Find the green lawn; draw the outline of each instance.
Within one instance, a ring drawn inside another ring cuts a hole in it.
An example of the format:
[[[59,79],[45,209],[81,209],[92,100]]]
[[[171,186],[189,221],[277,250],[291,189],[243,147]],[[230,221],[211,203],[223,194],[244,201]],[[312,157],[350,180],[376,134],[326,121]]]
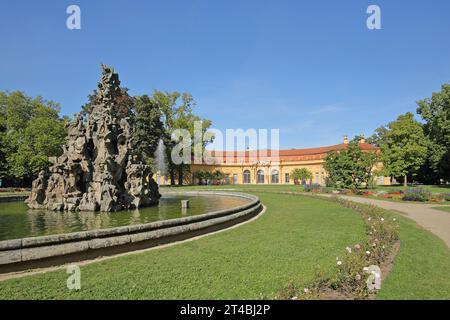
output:
[[[313,280],[317,266],[326,274],[336,272],[336,257],[345,252],[345,247],[365,240],[363,224],[358,214],[333,202],[302,196],[284,195],[269,193],[257,193],[268,210],[258,219],[240,227],[193,241],[165,248],[99,262],[81,267],[82,277],[82,288],[80,292],[69,291],[66,287],[67,274],[63,270],[0,282],[0,299],[153,299],[247,299],[274,298],[279,290],[292,280],[305,286]],[[450,299],[450,251],[442,241],[430,233],[422,229],[409,219],[392,214],[399,219],[401,226],[400,233],[401,247],[392,272],[384,283],[378,299]]]
[[[401,245],[400,250],[395,260],[393,270],[383,284],[382,288],[377,298],[380,299],[450,299],[450,251],[443,241],[429,232],[419,227],[413,220],[398,216],[400,224],[400,235]]]
[[[0,283],[0,299],[21,298],[95,298],[106,299],[110,298],[125,299],[219,299],[256,299],[264,297],[271,298],[292,279],[301,278],[305,284],[313,279],[316,265],[320,265],[325,272],[333,272],[335,268],[335,257],[344,251],[346,246],[364,239],[363,223],[358,214],[335,203],[310,198],[285,195],[261,194],[261,200],[268,207],[267,212],[258,219],[240,227],[190,242],[170,247],[96,263],[82,267],[82,290],[78,292],[69,291],[66,287],[67,276],[64,270],[12,280]]]
[[[224,188],[248,190],[249,189],[261,189],[275,191],[275,190],[292,191],[301,191],[303,190],[302,186],[298,185],[271,184],[252,184],[250,185],[232,185],[210,186],[196,186],[182,187],[185,188],[196,188],[194,189],[203,188]],[[393,186],[376,186],[375,190],[393,191],[397,191],[414,188],[422,188],[427,190],[433,193],[450,193],[450,185],[446,185],[436,186],[432,185],[414,186],[410,185],[407,187],[395,185]]]
[[[450,206],[439,206],[431,208],[434,209],[446,212],[450,212]]]

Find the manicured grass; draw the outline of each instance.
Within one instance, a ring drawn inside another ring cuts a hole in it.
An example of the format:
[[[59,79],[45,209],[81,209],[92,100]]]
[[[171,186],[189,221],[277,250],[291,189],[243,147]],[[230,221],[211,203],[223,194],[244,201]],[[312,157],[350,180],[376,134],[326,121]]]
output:
[[[443,241],[429,232],[418,226],[414,221],[397,215],[400,225],[400,235],[401,245],[400,250],[395,260],[393,268],[387,279],[383,283],[382,288],[377,297],[379,299],[450,299],[450,251]]]
[[[165,299],[246,299],[275,298],[280,289],[292,281],[307,286],[314,278],[318,266],[326,275],[337,271],[335,257],[341,255],[347,246],[365,240],[362,220],[357,213],[329,201],[302,196],[274,194],[272,188],[264,188],[270,193],[257,193],[268,210],[258,219],[242,226],[187,243],[95,263],[81,267],[82,288],[79,292],[69,291],[66,287],[67,276],[64,270],[0,282],[0,299]],[[405,217],[392,213],[400,222],[400,236],[401,246],[391,273],[383,284],[377,299],[450,299],[450,251],[443,241]],[[208,189],[227,188],[221,186]],[[245,187],[238,187],[241,192]]]
[[[185,188],[211,188],[234,189],[257,189],[272,190],[297,191],[301,192],[303,189],[301,185],[279,184],[251,184],[245,185],[239,184],[237,185],[230,185],[208,186],[194,186],[182,187]],[[398,185],[391,186],[377,186],[373,189],[368,190],[383,190],[388,192],[392,192],[414,188],[422,188],[427,190],[433,193],[450,193],[450,185],[444,185],[436,186],[430,185],[410,186],[406,187]]]
[[[440,238],[425,230],[413,221],[397,214],[390,214],[400,222],[400,229],[399,233],[401,244],[400,250],[395,260],[393,269],[388,277],[383,284],[382,289],[377,297],[379,299],[450,299],[450,261],[450,250]],[[296,191],[297,186],[263,186],[262,188],[269,192],[286,191]],[[241,191],[249,190],[259,186],[232,186]],[[436,207],[441,208],[450,209],[450,207]]]
[[[364,239],[363,222],[356,212],[342,207],[335,203],[304,197],[286,195],[260,194],[261,201],[267,206],[267,211],[258,219],[240,227],[190,242],[170,247],[96,263],[81,267],[81,277],[82,288],[79,292],[69,291],[66,287],[67,275],[64,270],[12,280],[0,282],[0,299],[22,298],[27,299],[45,298],[50,299],[60,298],[89,299],[211,299],[247,299],[272,298],[292,279],[299,279],[306,284],[314,278],[316,266],[320,265],[321,269],[327,273],[336,271],[335,257],[342,253],[345,247]]]
[[[450,206],[439,206],[431,208],[434,209],[446,212],[450,212]]]
[[[280,184],[276,185],[251,184],[247,185],[240,185],[198,186],[186,186],[182,188],[196,189],[200,190],[205,189],[227,189],[239,191],[251,191],[258,192],[256,191],[275,192],[295,192],[302,193],[303,191],[302,186],[296,185],[286,185]],[[379,200],[402,203],[425,204],[436,203],[449,204],[449,202],[436,202],[428,201],[424,202],[410,201],[404,201],[400,199],[396,199],[379,197],[373,195],[367,196],[352,194],[350,196],[366,198],[371,198]],[[406,188],[403,187],[393,186],[392,187],[386,186],[381,187],[377,187],[376,190],[394,191],[398,191]],[[437,193],[443,193],[450,192],[450,189],[446,189],[446,186],[438,186],[434,187],[430,186],[425,186],[429,190],[440,190],[440,192],[434,192]],[[172,188],[170,187],[162,187],[165,188]],[[409,187],[405,189],[411,188]],[[370,191],[374,191],[373,189]]]

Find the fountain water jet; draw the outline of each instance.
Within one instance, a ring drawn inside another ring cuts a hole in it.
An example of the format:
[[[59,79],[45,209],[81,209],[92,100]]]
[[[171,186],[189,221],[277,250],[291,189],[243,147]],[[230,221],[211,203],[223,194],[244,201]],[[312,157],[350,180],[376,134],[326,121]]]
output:
[[[155,153],[155,167],[157,171],[158,175],[158,185],[162,184],[161,183],[161,177],[165,177],[166,176],[168,171],[167,168],[166,148],[162,139],[160,139]]]

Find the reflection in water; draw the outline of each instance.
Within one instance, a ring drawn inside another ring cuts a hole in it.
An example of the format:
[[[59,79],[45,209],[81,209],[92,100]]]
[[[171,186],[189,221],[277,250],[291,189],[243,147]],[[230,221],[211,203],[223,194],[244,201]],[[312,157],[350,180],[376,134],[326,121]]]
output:
[[[238,206],[244,204],[247,200],[241,198],[218,196],[166,196],[162,198],[157,206],[144,208],[137,210],[122,211],[110,213],[102,212],[56,212],[44,210],[30,210],[23,202],[0,203],[0,240],[12,239],[26,237],[99,229],[128,225],[147,223],[160,220],[164,220],[201,214],[212,211]],[[189,200],[190,204],[189,209],[181,208],[181,200]]]

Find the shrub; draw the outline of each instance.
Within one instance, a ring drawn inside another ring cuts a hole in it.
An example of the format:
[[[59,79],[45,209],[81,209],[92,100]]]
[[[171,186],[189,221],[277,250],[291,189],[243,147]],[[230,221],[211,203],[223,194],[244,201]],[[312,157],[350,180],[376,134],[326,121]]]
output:
[[[312,184],[310,185],[305,185],[303,189],[304,192],[319,192],[321,188],[319,184]]]
[[[424,189],[420,188],[412,188],[414,189],[409,189],[405,191],[403,196],[402,199],[404,201],[413,201],[424,202],[429,200],[431,196],[430,192]]]
[[[334,192],[332,191],[336,191],[332,188],[326,187],[321,187],[321,190],[319,190],[323,193],[330,194]]]

